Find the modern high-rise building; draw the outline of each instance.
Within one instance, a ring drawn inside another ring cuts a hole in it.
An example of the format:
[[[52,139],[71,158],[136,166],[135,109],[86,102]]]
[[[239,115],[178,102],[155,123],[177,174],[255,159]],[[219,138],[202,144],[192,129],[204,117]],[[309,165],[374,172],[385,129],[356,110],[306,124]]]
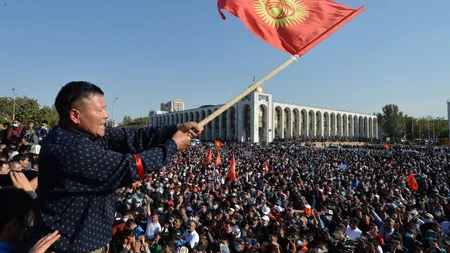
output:
[[[176,100],[169,101],[165,103],[161,103],[160,106],[160,111],[173,112],[183,111],[184,109],[184,102],[178,99],[174,99]]]

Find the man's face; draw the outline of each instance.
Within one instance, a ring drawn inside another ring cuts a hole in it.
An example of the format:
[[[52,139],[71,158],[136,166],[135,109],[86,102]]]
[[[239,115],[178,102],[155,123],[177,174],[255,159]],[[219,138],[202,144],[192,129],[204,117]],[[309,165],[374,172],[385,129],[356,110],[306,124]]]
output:
[[[16,120],[13,121],[13,126],[12,124],[13,128],[18,128],[16,127],[20,126],[20,122],[19,122]]]
[[[108,114],[106,108],[106,102],[103,96],[99,95],[95,95],[82,100],[79,107],[71,110],[71,118],[74,123],[77,124],[82,131],[96,137],[98,136],[103,137],[105,134],[105,128],[106,122],[108,118]]]
[[[24,168],[27,168],[29,163],[29,159],[28,158],[24,158],[26,159],[20,161],[20,165]]]
[[[188,226],[188,230],[191,232],[195,231],[196,227],[195,223],[191,222],[190,222]]]
[[[10,170],[13,171],[20,171],[18,172],[22,171],[23,168],[22,167],[20,164],[21,163],[11,163]]]
[[[9,165],[7,164],[3,164],[1,168],[0,169],[0,175],[4,175],[9,173],[10,171]]]

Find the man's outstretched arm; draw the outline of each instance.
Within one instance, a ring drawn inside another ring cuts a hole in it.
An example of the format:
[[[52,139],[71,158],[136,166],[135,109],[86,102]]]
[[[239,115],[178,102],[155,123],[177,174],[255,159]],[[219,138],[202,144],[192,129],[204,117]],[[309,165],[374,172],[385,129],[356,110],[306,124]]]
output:
[[[107,128],[106,133],[104,138],[108,149],[119,152],[138,153],[148,149],[153,146],[164,143],[171,139],[177,131],[181,131],[193,137],[197,137],[201,133],[202,129],[194,122],[188,122],[186,123],[161,127],[128,128]]]

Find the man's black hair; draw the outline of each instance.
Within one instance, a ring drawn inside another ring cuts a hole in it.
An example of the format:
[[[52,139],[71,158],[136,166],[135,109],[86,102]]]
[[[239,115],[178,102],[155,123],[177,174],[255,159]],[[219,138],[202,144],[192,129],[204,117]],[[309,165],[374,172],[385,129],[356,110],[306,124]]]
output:
[[[5,164],[9,166],[9,163],[5,161],[0,160],[0,168],[3,167],[4,163]]]
[[[25,215],[32,210],[33,202],[30,196],[24,191],[19,189],[13,188],[4,188],[0,190],[0,203],[8,203],[1,208],[0,209],[0,231],[3,230],[8,221],[10,221],[15,218],[19,218],[19,219],[24,221]]]
[[[12,160],[13,161],[14,161],[18,162],[23,161],[28,158],[25,154],[18,154],[14,156]]]
[[[104,95],[104,92],[97,86],[89,82],[81,81],[74,81],[69,83],[62,87],[57,96],[55,100],[55,107],[59,115],[60,119],[68,116],[69,112],[74,106],[75,104],[80,102],[81,100],[89,97],[95,95]]]
[[[134,219],[128,219],[126,222],[126,226],[130,227],[132,225],[137,224]]]

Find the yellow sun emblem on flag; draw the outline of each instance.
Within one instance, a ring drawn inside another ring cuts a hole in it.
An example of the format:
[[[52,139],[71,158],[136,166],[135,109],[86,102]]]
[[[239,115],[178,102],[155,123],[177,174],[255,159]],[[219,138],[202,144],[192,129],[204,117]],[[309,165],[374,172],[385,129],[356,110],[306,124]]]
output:
[[[263,21],[270,26],[277,29],[290,26],[299,24],[305,20],[309,14],[307,6],[299,0],[253,0],[253,5],[256,12]]]

